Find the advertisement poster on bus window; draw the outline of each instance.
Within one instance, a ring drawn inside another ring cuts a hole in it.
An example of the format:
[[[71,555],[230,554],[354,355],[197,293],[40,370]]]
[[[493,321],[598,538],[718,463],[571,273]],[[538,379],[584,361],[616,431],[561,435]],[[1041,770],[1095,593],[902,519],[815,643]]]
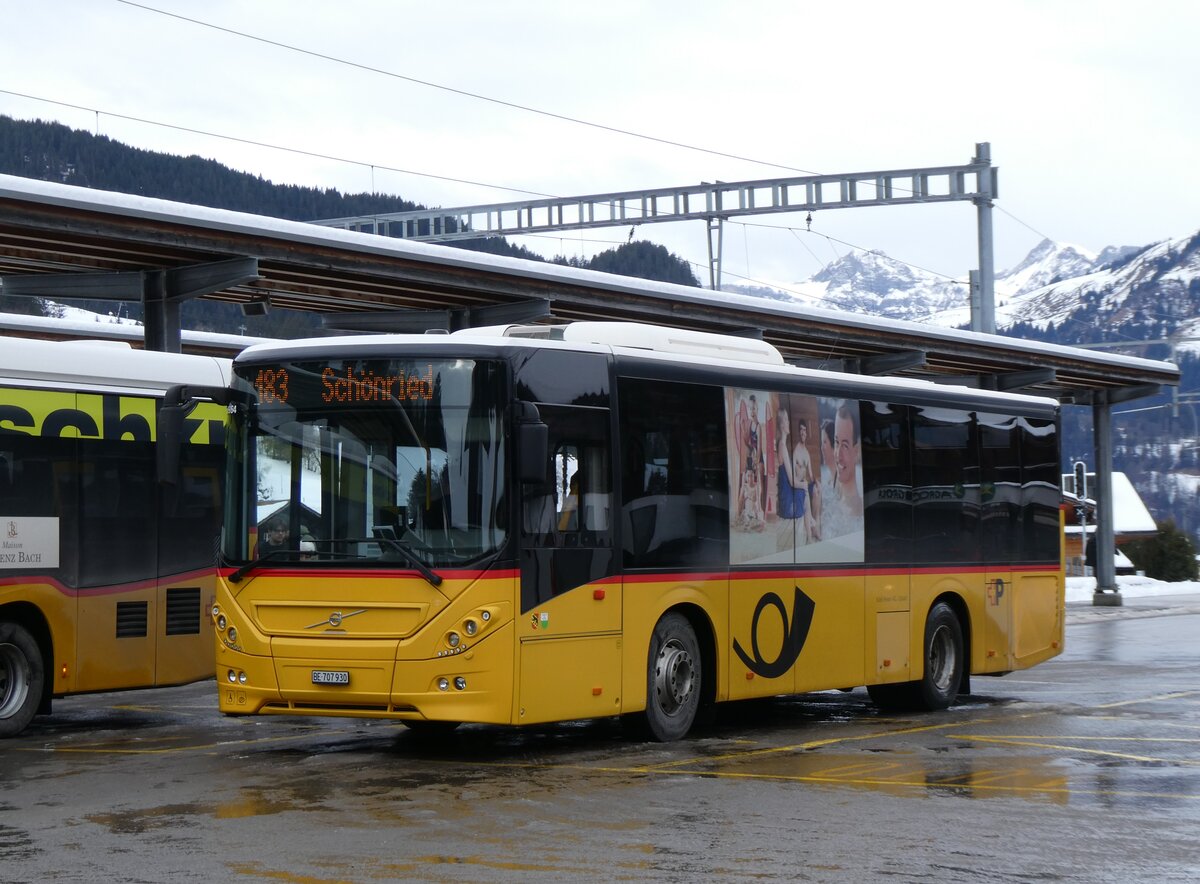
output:
[[[859,407],[858,401],[728,387],[725,392],[727,445],[730,489],[730,560],[732,564],[805,564],[863,562],[863,504]]]

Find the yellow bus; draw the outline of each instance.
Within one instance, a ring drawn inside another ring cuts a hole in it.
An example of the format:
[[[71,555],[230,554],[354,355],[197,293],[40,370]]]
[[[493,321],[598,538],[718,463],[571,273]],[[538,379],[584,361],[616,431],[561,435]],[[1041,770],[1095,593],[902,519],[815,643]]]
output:
[[[228,361],[204,357],[143,352],[115,342],[54,342],[4,338],[0,344],[0,738],[19,734],[37,713],[49,713],[52,698],[77,693],[179,684],[213,676],[212,632],[208,615],[214,595],[214,568],[222,492],[224,410],[209,403],[198,406],[185,426],[184,443],[176,447],[178,471],[166,485],[159,480],[155,445],[158,406],[167,388],[184,382],[211,386],[229,383]]]
[[[943,708],[969,689],[970,675],[999,675],[1049,659],[1062,650],[1064,611],[1056,402],[1039,397],[799,369],[763,341],[635,324],[581,322],[562,326],[503,327],[442,334],[327,339],[255,346],[233,361],[226,510],[214,621],[220,711],[225,713],[368,716],[437,731],[464,722],[519,725],[602,716],[627,715],[659,740],[679,739],[714,702],[861,686],[883,707]]]

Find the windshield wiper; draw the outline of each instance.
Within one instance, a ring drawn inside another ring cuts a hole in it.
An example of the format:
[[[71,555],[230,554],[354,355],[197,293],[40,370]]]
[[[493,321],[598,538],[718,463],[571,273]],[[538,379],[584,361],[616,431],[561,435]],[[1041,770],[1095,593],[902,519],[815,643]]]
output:
[[[241,566],[226,578],[232,583],[238,583],[251,571],[267,560],[284,554],[297,556],[301,555],[299,550],[285,549],[275,549],[257,557]]]
[[[402,544],[396,536],[394,529],[389,526],[374,526],[372,530],[376,540],[384,543],[397,552],[423,576],[432,586],[437,587],[443,582],[443,578],[431,569],[414,553]]]

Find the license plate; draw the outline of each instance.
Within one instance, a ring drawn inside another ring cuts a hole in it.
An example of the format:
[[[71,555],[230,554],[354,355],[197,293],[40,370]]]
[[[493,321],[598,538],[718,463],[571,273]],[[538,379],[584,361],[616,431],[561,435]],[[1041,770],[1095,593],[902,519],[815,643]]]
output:
[[[312,670],[312,684],[349,684],[350,679],[350,675],[348,671]]]

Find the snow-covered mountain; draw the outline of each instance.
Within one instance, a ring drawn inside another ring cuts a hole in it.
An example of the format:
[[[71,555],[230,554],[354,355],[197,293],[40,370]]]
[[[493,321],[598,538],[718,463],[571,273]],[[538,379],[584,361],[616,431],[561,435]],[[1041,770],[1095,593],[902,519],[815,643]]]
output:
[[[995,275],[996,324],[999,331],[1022,323],[1041,328],[1083,319],[1073,315],[1079,311],[1101,311],[1110,323],[1161,312],[1162,301],[1175,304],[1170,312],[1177,323],[1198,310],[1188,307],[1200,297],[1200,231],[1189,236],[1144,247],[1112,246],[1097,254],[1081,247],[1043,240],[1017,265]],[[781,288],[725,286],[730,291],[857,313],[924,322],[947,327],[966,327],[971,320],[966,280],[952,280],[899,262],[878,251],[848,253],[809,279]]]

